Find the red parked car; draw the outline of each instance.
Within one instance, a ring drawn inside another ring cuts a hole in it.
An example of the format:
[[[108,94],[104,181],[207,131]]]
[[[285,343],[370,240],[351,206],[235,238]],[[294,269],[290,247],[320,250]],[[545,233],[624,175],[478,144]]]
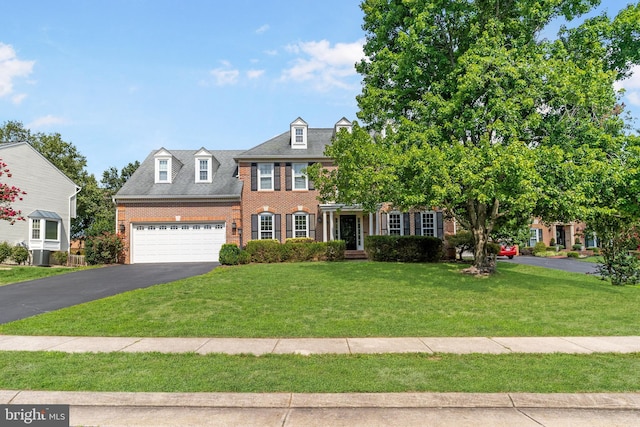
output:
[[[513,259],[514,256],[517,255],[517,247],[515,246],[501,244],[500,249],[498,256],[506,256],[510,259]]]

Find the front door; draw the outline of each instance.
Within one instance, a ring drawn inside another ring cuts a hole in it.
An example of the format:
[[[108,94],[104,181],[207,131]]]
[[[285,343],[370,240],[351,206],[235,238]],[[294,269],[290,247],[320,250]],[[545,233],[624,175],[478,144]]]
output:
[[[565,231],[564,226],[558,225],[556,227],[556,244],[559,245],[564,246],[566,245],[565,238]]]
[[[347,251],[348,250],[357,250],[357,242],[356,235],[357,231],[356,222],[356,215],[341,215],[340,218],[340,238],[345,241]]]

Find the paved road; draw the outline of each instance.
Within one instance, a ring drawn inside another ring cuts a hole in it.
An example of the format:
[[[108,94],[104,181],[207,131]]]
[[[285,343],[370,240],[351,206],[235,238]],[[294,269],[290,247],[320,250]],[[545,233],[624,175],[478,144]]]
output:
[[[0,286],[0,324],[67,307],[133,290],[203,274],[208,272],[220,264],[216,263],[169,263],[167,264],[150,264],[116,265],[82,271],[4,286]]]
[[[531,265],[566,271],[570,272],[590,274],[597,274],[596,268],[597,264],[579,261],[568,258],[548,258],[529,256],[517,256],[510,260],[505,257],[499,257],[498,260],[506,262]]]

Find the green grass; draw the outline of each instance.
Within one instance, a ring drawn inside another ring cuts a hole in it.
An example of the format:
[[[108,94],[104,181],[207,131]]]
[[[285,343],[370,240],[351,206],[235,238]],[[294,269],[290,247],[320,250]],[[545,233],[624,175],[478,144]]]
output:
[[[580,261],[591,263],[594,263],[598,264],[599,263],[603,263],[603,257],[601,256],[588,256],[590,257],[582,258],[578,258],[579,262]]]
[[[79,267],[75,268],[63,267],[42,267],[26,266],[2,265],[0,268],[0,286],[37,279],[57,275],[64,274],[92,267]]]
[[[486,279],[460,274],[460,264],[407,264],[360,262],[334,263],[261,264],[216,269],[209,274],[136,291],[2,325],[1,334],[100,336],[313,337],[423,336],[550,336],[637,335],[637,308],[640,304],[640,287],[615,287],[594,277],[522,265],[501,263],[497,274]]]
[[[534,392],[538,393],[615,392],[640,392],[640,354],[554,355],[460,355],[438,354],[354,355],[350,356],[324,355],[307,356],[291,355],[242,356],[149,353],[69,354],[54,352],[0,352],[0,389],[25,390],[62,390],[156,392],[424,392]]]

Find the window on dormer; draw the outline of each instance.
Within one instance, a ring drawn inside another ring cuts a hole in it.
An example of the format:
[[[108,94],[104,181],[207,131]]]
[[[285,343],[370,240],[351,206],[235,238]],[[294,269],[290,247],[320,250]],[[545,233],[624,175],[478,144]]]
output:
[[[304,142],[304,129],[302,128],[295,128],[295,143],[298,144],[303,144]]]
[[[157,181],[160,182],[167,182],[169,181],[168,166],[169,161],[165,159],[159,159],[158,162],[158,174]]]
[[[206,159],[199,159],[198,162],[198,181],[204,182],[209,181],[209,161]]]

